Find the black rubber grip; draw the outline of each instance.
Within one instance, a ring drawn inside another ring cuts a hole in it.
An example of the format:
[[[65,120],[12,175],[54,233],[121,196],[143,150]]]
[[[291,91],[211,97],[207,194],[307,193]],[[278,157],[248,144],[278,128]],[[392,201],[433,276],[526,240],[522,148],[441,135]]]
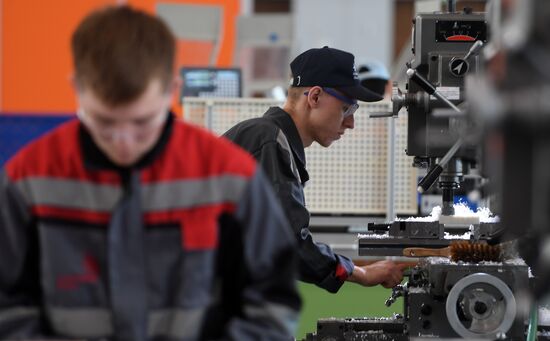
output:
[[[418,184],[418,187],[422,188],[423,192],[427,191],[430,188],[440,175],[442,173],[443,169],[439,164],[432,166],[426,175],[421,180]]]
[[[432,95],[436,92],[436,87],[427,80],[416,71],[415,71],[413,75],[409,78],[413,81],[429,94]]]

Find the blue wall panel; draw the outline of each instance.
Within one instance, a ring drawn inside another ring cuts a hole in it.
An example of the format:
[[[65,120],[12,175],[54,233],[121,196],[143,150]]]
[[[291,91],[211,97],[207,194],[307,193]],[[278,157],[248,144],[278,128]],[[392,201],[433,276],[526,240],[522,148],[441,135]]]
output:
[[[74,115],[51,116],[37,115],[23,115],[19,114],[15,115],[5,114],[0,114],[0,167],[23,146],[57,126],[75,117]]]

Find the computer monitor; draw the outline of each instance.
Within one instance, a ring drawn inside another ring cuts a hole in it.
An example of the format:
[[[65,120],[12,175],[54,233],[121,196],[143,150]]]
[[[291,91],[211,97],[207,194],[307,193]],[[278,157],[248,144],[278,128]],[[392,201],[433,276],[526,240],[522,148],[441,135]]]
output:
[[[240,68],[211,68],[189,67],[183,67],[180,71],[183,82],[181,97],[242,97],[241,72]]]

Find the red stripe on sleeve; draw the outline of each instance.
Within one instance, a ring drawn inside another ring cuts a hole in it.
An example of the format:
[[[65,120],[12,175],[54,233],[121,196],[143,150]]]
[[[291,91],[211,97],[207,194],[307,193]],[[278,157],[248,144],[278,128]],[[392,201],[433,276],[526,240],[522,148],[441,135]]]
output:
[[[45,206],[41,206],[37,205],[32,207],[33,214],[41,218],[51,218],[73,220],[81,222],[89,223],[94,224],[108,224],[111,214],[109,213],[103,213],[97,212],[78,209],[61,208],[57,207]]]
[[[339,280],[343,282],[344,281],[348,278],[348,274],[344,266],[343,266],[339,263],[338,263],[336,268],[335,275]]]

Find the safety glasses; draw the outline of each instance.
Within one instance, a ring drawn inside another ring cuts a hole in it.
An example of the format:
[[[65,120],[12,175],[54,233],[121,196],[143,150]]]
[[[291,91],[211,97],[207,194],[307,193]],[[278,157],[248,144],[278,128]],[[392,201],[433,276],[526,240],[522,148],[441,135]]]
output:
[[[324,91],[328,94],[338,99],[347,105],[348,106],[344,107],[343,113],[343,117],[346,118],[352,115],[356,112],[359,107],[358,103],[354,100],[347,97],[339,93],[334,89],[329,87],[321,87],[323,91]],[[309,94],[309,90],[303,93],[307,96]]]
[[[160,112],[146,119],[135,122],[129,122],[122,125],[112,122],[105,122],[95,118],[84,111],[81,107],[77,112],[77,115],[81,122],[90,129],[94,131],[105,140],[111,140],[130,139],[138,141],[145,139],[161,125],[165,122],[168,116],[164,109]]]

